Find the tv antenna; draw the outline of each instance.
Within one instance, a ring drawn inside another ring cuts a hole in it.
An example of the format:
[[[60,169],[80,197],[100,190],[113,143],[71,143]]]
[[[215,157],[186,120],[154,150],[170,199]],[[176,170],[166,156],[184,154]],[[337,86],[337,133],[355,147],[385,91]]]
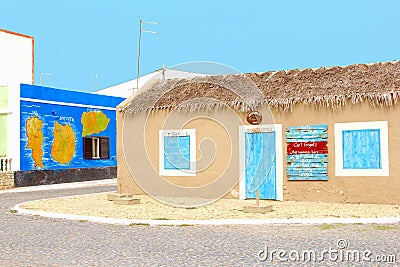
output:
[[[53,76],[53,74],[40,72],[40,86],[42,86],[42,77],[45,76]]]
[[[143,29],[142,26],[143,23],[156,25],[160,24],[158,22],[148,21],[150,22],[143,21],[141,18],[140,21],[139,37],[138,50],[138,56],[137,73],[137,84],[136,91],[133,92],[135,92],[139,89],[139,85],[140,69],[140,60],[141,42],[142,32],[154,34],[158,34],[158,32],[146,30]]]

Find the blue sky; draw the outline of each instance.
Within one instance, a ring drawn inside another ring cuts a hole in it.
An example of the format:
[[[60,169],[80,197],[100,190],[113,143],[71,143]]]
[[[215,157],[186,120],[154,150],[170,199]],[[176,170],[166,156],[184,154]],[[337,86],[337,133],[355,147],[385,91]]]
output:
[[[1,0],[0,28],[33,36],[35,40],[35,82],[39,83],[40,72],[54,74],[43,78],[43,85],[82,91],[92,91],[96,89],[94,76],[98,75],[97,88],[102,89],[137,77],[137,57],[140,17],[147,21],[158,21],[159,25],[143,25],[145,30],[158,31],[157,35],[143,33],[141,47],[141,73],[146,74],[161,68],[164,63],[167,67],[191,61],[210,61],[228,65],[243,72],[261,72],[271,70],[290,69],[388,61],[400,59],[400,21],[399,16],[400,0],[360,1],[320,1],[298,1],[294,0],[280,1],[221,1],[211,0],[193,1],[161,0],[145,1],[123,0],[119,1],[85,0],[15,0],[11,1]]]

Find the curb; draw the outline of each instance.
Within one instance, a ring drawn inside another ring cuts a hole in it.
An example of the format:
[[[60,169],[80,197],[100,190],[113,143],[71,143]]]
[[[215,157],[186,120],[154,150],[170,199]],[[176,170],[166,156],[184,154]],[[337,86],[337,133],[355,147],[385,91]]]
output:
[[[25,202],[15,205],[12,209],[16,211],[20,215],[25,215],[38,216],[57,219],[62,219],[78,221],[119,225],[138,225],[161,226],[181,226],[204,225],[285,225],[290,224],[309,225],[332,224],[393,224],[400,223],[400,217],[365,218],[322,218],[300,219],[223,219],[201,220],[146,220],[124,219],[108,218],[92,216],[65,214],[30,210],[21,208],[20,205],[29,202]]]
[[[11,189],[3,190],[0,191],[0,196],[1,194],[10,193],[19,193],[24,192],[43,191],[48,190],[67,189],[71,189],[87,187],[99,185],[100,186],[117,185],[117,179],[115,178],[113,179],[109,179],[97,180],[81,182],[66,183],[60,184],[42,185],[36,186],[23,187],[19,187]]]

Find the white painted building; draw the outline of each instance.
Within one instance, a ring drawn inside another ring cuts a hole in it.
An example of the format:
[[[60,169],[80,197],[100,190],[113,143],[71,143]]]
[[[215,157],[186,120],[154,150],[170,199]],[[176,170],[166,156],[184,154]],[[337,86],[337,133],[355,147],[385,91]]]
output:
[[[6,171],[15,170],[19,165],[19,150],[15,148],[19,148],[19,125],[15,122],[19,122],[19,107],[17,94],[19,93],[19,84],[34,84],[34,38],[26,35],[2,29],[0,29],[0,173]]]
[[[34,82],[34,38],[30,36],[1,29],[0,30],[0,84],[18,83],[33,84]]]
[[[137,79],[132,80],[110,87],[96,91],[95,93],[104,95],[120,97],[128,98],[131,94],[135,93],[138,89],[137,88],[141,89],[145,86],[150,85],[160,80],[167,79],[184,78],[188,78],[198,76],[206,76],[207,74],[196,73],[170,69],[166,68],[162,68],[144,76],[140,77],[138,82]]]

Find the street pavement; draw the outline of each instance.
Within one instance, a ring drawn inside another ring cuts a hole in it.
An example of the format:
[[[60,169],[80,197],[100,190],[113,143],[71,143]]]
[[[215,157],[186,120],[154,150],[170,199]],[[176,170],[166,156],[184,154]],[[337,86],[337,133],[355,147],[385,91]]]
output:
[[[349,224],[297,225],[292,224],[274,225],[230,225],[226,226],[200,225],[161,226],[137,225],[124,226],[39,217],[18,215],[11,210],[18,203],[39,199],[100,192],[115,191],[115,185],[92,185],[87,187],[31,191],[10,191],[0,194],[0,266],[302,266],[400,266],[400,224],[381,225],[373,224]]]

